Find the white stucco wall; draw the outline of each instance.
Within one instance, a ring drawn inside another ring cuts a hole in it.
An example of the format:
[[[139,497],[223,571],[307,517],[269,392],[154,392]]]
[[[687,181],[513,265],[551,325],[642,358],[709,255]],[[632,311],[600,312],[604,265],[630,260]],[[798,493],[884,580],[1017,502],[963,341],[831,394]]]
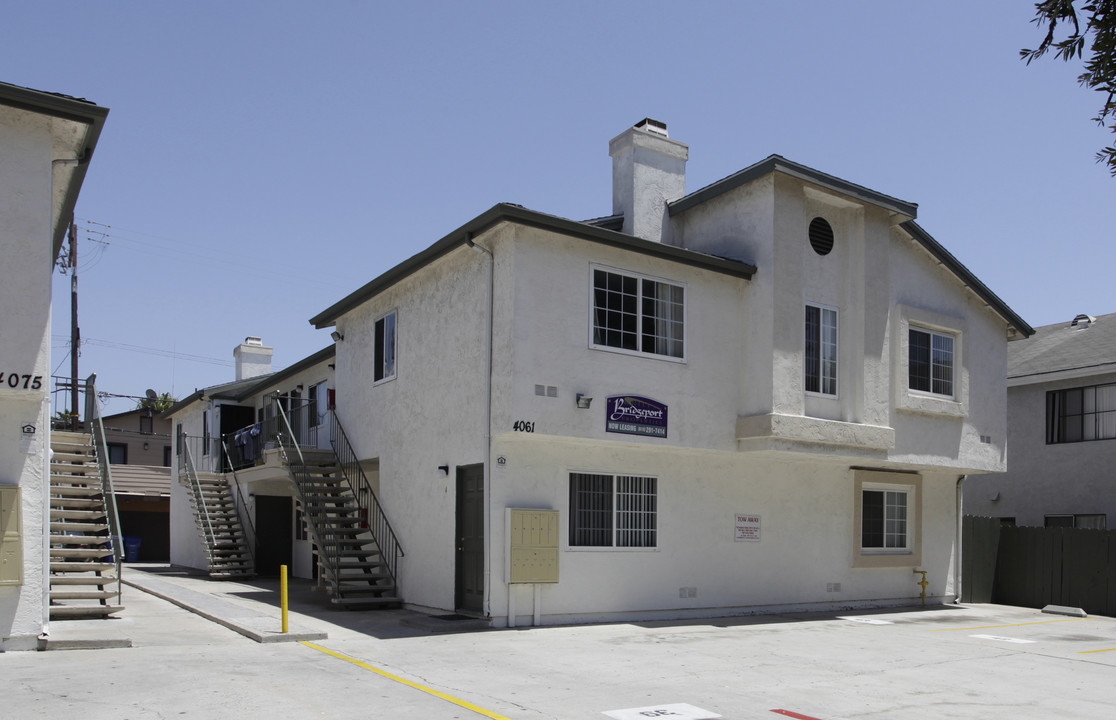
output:
[[[1116,382],[1116,374],[1101,374],[1043,383],[1031,383],[1010,387],[1008,394],[1008,411],[1011,421],[1008,427],[1008,440],[1011,456],[1007,472],[1001,475],[974,475],[965,480],[965,514],[1015,519],[1017,525],[1042,527],[1047,515],[1106,514],[1108,529],[1116,528],[1116,482],[1111,468],[1116,457],[1116,441],[1106,440],[1046,445],[1046,394],[1050,391]]]
[[[46,622],[47,534],[49,522],[46,513],[48,490],[51,283],[53,260],[51,253],[51,139],[49,119],[0,107],[0,146],[4,150],[0,167],[0,245],[4,254],[0,266],[0,308],[5,309],[0,331],[0,459],[0,484],[21,487],[23,585],[0,587],[0,649],[32,649]],[[25,447],[22,428],[26,424],[34,425],[36,441]],[[24,388],[24,375],[40,379],[40,389]],[[18,382],[14,389],[8,381],[14,373]]]

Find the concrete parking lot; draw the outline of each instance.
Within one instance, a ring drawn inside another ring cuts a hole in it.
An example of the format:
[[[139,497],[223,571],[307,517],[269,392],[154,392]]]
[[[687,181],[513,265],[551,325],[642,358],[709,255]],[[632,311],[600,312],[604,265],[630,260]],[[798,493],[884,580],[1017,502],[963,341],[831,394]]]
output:
[[[865,612],[772,615],[692,621],[484,630],[454,619],[431,619],[408,611],[350,612],[332,609],[306,583],[292,583],[290,630],[316,639],[300,642],[259,642],[139,589],[127,588],[123,618],[93,625],[53,623],[51,637],[56,646],[111,635],[129,639],[132,647],[0,654],[0,673],[6,688],[2,715],[13,718],[309,718],[618,718],[799,718],[825,720],[848,718],[1101,718],[1111,716],[1116,698],[1116,618],[1075,618],[1004,606],[978,605]],[[193,602],[239,618],[267,640],[279,631],[276,582],[227,583],[150,569],[152,584],[171,583]]]

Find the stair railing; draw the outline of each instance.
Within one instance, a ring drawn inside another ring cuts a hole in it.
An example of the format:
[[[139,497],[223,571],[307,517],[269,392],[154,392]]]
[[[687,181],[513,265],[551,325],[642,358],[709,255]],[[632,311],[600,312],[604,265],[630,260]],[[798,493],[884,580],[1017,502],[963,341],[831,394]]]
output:
[[[110,466],[106,438],[95,385],[96,374],[92,374],[85,381],[85,421],[91,427],[95,453],[98,462],[100,483],[109,527],[110,540],[117,582],[117,602],[121,603],[122,591],[122,560],[124,552],[122,535]]]
[[[253,568],[255,568],[255,557],[254,553],[256,538],[256,534],[242,489],[225,439],[221,438],[221,444],[225,457],[228,462],[229,472],[232,476],[236,494],[236,504],[238,520],[245,531],[245,540]]]
[[[191,491],[194,496],[196,513],[202,526],[203,538],[209,551],[207,555],[212,559],[216,544],[216,537],[209,514],[208,507],[205,501],[201,485],[196,469],[188,437],[182,436],[183,441],[180,446],[183,450],[184,467]]]
[[[340,545],[336,542],[324,543],[326,535],[322,530],[327,524],[319,504],[308,502],[302,487],[311,483],[311,478],[300,446],[279,396],[273,394],[270,405],[276,421],[274,428],[274,438],[291,475],[294,480],[295,491],[302,506],[313,541],[319,551],[319,563],[323,558],[327,577],[331,583],[333,596],[338,598],[340,591]]]
[[[379,502],[352,446],[334,410],[330,408],[330,441],[342,472],[358,501],[361,516],[368,525],[368,530],[377,544],[382,559],[394,585],[398,587],[398,561],[404,554],[398,539]]]

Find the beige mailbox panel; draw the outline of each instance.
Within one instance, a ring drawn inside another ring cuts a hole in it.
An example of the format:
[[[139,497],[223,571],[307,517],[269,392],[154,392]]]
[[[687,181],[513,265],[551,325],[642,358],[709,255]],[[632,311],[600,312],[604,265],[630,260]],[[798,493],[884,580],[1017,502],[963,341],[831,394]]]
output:
[[[0,486],[0,585],[19,585],[23,584],[22,540],[20,523],[21,511],[20,487],[16,486]]]
[[[559,512],[555,510],[508,509],[509,519],[508,523],[510,540],[509,583],[558,583],[558,573]]]

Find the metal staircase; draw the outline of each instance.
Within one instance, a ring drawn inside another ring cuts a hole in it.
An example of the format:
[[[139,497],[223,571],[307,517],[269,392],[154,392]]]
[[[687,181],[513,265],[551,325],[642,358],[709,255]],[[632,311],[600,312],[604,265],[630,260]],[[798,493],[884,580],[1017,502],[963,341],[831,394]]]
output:
[[[182,481],[189,489],[189,496],[197,528],[202,539],[206,555],[209,576],[216,579],[248,578],[255,575],[253,554],[227,476],[223,474],[207,473],[203,476],[197,472],[188,443],[182,443],[184,464]]]
[[[123,551],[110,480],[106,483],[103,474],[108,472],[107,461],[94,450],[93,434],[53,430],[51,436],[50,489],[50,619],[77,619],[106,618],[124,609],[120,604],[121,586],[120,557]]]
[[[351,608],[394,607],[401,604],[396,582],[397,560],[403,554],[382,512],[367,480],[356,462],[343,462],[342,456],[352,454],[346,439],[337,437],[341,426],[332,418],[334,451],[310,450],[301,448],[292,431],[286,412],[276,400],[271,406],[278,429],[276,436],[306,519],[309,532],[318,551],[320,565],[332,603]],[[343,440],[345,451],[337,450]]]

